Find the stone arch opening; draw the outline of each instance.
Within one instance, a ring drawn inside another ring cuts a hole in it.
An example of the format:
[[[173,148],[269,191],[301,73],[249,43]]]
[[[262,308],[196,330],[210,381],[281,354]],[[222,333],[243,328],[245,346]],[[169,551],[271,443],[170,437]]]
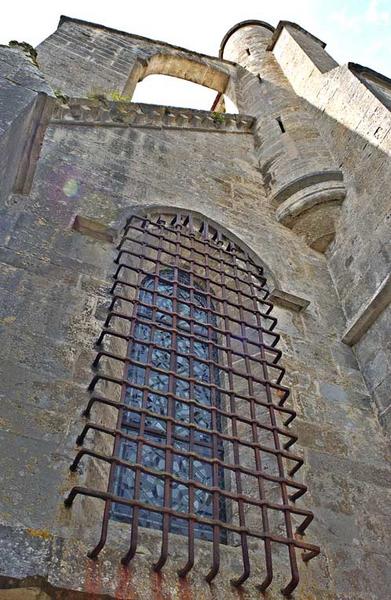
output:
[[[179,55],[158,53],[144,61],[137,61],[130,74],[122,94],[133,99],[137,86],[149,82],[144,81],[152,75],[157,82],[156,76],[160,76],[160,84],[172,87],[174,100],[169,105],[177,105],[177,101],[174,96],[175,89],[186,93],[186,89],[191,89],[203,99],[203,105],[195,107],[205,110],[210,110],[214,104],[220,112],[225,112],[224,105],[221,101],[225,94],[230,100],[230,112],[237,112],[235,100],[232,96],[230,81],[230,75],[228,69],[220,68],[204,60],[197,60]],[[220,102],[215,103],[216,94],[212,92],[217,92]],[[188,84],[194,84],[201,88],[192,87]],[[151,85],[147,90],[151,95]],[[175,79],[182,81],[175,84]],[[147,102],[156,104],[159,102]]]

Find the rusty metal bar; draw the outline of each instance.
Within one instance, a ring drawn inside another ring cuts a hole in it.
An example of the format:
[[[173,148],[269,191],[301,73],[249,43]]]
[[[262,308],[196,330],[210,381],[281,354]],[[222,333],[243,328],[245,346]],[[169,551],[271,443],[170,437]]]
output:
[[[265,574],[259,588],[264,592],[273,580],[273,543],[287,547],[291,578],[282,591],[287,596],[296,588],[299,578],[296,550],[303,550],[303,560],[308,561],[319,553],[318,547],[294,536],[292,514],[300,521],[295,531],[302,536],[314,517],[311,511],[297,507],[292,503],[306,492],[306,485],[292,479],[304,460],[289,450],[298,438],[288,427],[297,414],[285,405],[290,390],[281,384],[285,370],[279,363],[281,352],[276,346],[280,336],[273,331],[277,321],[270,313],[272,309],[262,269],[243,251],[207,222],[182,213],[177,215],[135,216],[128,221],[118,248],[111,303],[105,325],[97,341],[97,352],[93,365],[96,372],[89,386],[91,396],[83,414],[90,419],[94,407],[106,407],[118,411],[116,421],[108,424],[89,420],[76,440],[80,448],[71,466],[74,471],[82,460],[97,461],[108,465],[107,491],[84,486],[73,487],[64,503],[70,507],[78,494],[104,501],[101,538],[89,556],[96,558],[106,542],[113,506],[127,506],[131,531],[129,548],[121,561],[128,565],[137,550],[140,527],[146,526],[140,516],[147,511],[160,517],[152,523],[163,531],[161,549],[153,568],[159,572],[167,561],[171,531],[187,536],[187,560],[178,570],[179,577],[185,577],[195,565],[196,538],[201,536],[211,541],[211,567],[205,578],[210,583],[219,572],[221,547],[235,535],[239,536],[242,556],[242,571],[231,582],[239,587],[251,576],[251,560],[259,561],[263,549]],[[134,473],[132,495],[117,495],[114,484],[118,473]],[[163,501],[158,503],[141,489],[146,476],[162,482]],[[112,452],[89,448],[89,431],[114,441]],[[145,460],[146,452],[164,453],[164,467],[157,469]],[[282,516],[285,531],[274,531],[269,511]],[[120,399],[108,397],[96,391],[109,385],[120,391]],[[127,444],[136,447],[134,460],[122,457],[121,450]],[[187,508],[176,502],[178,486],[187,493]],[[276,474],[265,470],[263,455],[276,462]],[[281,494],[279,502],[269,496],[267,484],[277,486]],[[197,494],[211,499],[211,505],[196,509]],[[259,517],[249,525],[247,511],[250,506],[259,510]],[[253,557],[248,544],[250,537],[262,544]],[[228,506],[237,506],[238,524],[232,523]],[[128,390],[142,398],[139,406],[127,398]],[[127,353],[112,350],[113,343],[126,345]],[[187,467],[174,471],[174,461],[181,459]],[[122,362],[124,366],[122,378],[112,373]],[[247,476],[255,482],[244,491],[243,481]],[[150,332],[144,340],[140,335],[143,327]],[[164,403],[164,410],[156,405],[157,397]],[[121,330],[111,328],[113,323],[121,324]],[[143,348],[141,355],[133,350]],[[240,457],[245,450],[246,460]]]

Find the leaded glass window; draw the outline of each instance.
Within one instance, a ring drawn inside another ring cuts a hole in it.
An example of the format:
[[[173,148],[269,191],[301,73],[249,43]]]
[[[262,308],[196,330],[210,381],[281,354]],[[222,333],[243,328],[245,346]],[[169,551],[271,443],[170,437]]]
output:
[[[157,473],[165,471],[165,449],[150,445],[147,441],[164,446],[167,438],[167,421],[160,418],[168,415],[169,372],[173,366],[177,375],[173,384],[175,420],[183,422],[183,426],[175,425],[172,437],[174,448],[195,452],[201,457],[213,458],[213,446],[210,434],[196,431],[191,436],[189,406],[190,393],[197,403],[192,420],[202,429],[212,430],[211,412],[201,406],[210,407],[213,400],[209,383],[219,384],[219,370],[211,363],[211,359],[218,363],[216,348],[208,345],[208,323],[215,324],[216,320],[207,310],[207,298],[198,285],[193,293],[190,289],[190,276],[186,271],[178,270],[178,286],[173,285],[175,273],[173,269],[162,270],[157,281],[151,276],[145,278],[141,287],[133,342],[129,344],[129,356],[131,360],[127,375],[129,384],[126,391],[125,402],[130,408],[123,414],[123,430],[131,436],[140,430],[140,413],[131,411],[131,407],[142,408],[143,394],[139,387],[133,387],[131,383],[150,388],[146,400],[146,407],[149,412],[144,425],[144,434],[146,441],[143,446],[142,463],[157,474],[142,473],[141,477],[140,502],[162,507],[164,500],[164,478]],[[210,463],[180,455],[173,454],[172,473],[185,481],[191,478],[207,487],[213,486],[212,467]],[[116,473],[114,491],[116,495],[131,499],[134,495],[135,471],[119,466]],[[198,515],[213,519],[212,492],[203,489],[194,489],[193,509]],[[173,482],[171,489],[171,510],[186,513],[189,509],[189,486]],[[139,525],[158,529],[162,527],[162,514],[142,509],[139,515]],[[119,454],[125,461],[136,462],[137,443],[122,438]],[[133,508],[114,502],[112,516],[120,520],[131,520]],[[183,519],[170,517],[170,532],[187,535],[188,525]],[[195,523],[195,536],[205,539],[212,539],[212,528],[201,523]],[[172,332],[174,293],[178,316],[176,332]],[[151,355],[150,368],[145,368],[148,361],[148,349],[150,344],[154,345]],[[223,459],[222,444],[218,444],[218,456]],[[220,517],[224,518],[224,504],[221,502]],[[218,392],[213,401],[219,406],[220,401]],[[153,305],[157,306],[154,316]],[[189,337],[190,332],[195,338]]]

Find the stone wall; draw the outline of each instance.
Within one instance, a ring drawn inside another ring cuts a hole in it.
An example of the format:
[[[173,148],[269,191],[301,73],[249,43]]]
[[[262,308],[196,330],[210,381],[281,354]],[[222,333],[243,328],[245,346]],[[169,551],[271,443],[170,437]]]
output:
[[[236,115],[221,124],[202,112],[170,109],[174,119],[167,122],[167,111],[157,108],[121,107],[121,103],[101,104],[73,98],[65,106],[58,100],[45,134],[29,194],[11,194],[2,210],[5,231],[1,239],[1,263],[5,275],[1,290],[2,338],[0,349],[3,369],[0,431],[3,484],[1,494],[0,598],[17,592],[5,588],[21,588],[22,598],[36,597],[38,587],[51,598],[206,599],[252,600],[261,596],[256,586],[262,578],[262,559],[253,551],[254,575],[241,591],[228,584],[238,567],[239,548],[224,547],[221,572],[210,587],[204,580],[211,559],[208,542],[197,544],[197,562],[186,583],[175,575],[184,551],[181,536],[171,536],[169,562],[160,576],[150,569],[157,555],[161,532],[144,530],[138,551],[129,569],[122,568],[119,559],[128,545],[129,529],[116,523],[110,526],[111,537],[97,563],[85,556],[99,538],[102,505],[76,500],[71,510],[62,505],[66,493],[86,478],[86,467],[72,475],[68,468],[75,455],[75,439],[85,422],[81,414],[87,400],[95,342],[106,315],[115,252],[112,240],[133,211],[174,208],[196,211],[223,227],[264,265],[270,286],[310,302],[301,313],[280,305],[275,307],[287,376],[285,382],[292,387],[291,406],[300,413],[292,429],[300,435],[295,450],[306,459],[297,479],[307,484],[310,492],[296,504],[312,509],[316,515],[305,538],[321,547],[321,555],[305,565],[300,562],[301,582],[294,596],[299,600],[381,600],[389,591],[389,519],[387,507],[391,496],[391,470],[387,463],[387,447],[366,386],[352,350],[342,342],[346,321],[325,256],[310,248],[300,236],[277,221],[252,134],[252,116]],[[82,95],[91,83],[122,85],[126,79],[125,65],[118,80],[112,74],[112,46],[123,44],[124,35],[68,21],[67,29],[77,30],[80,42],[92,34],[103,42],[99,52],[108,69],[89,70],[91,80],[82,85],[85,74],[82,61],[69,72],[70,52],[80,52],[78,43],[45,42],[43,65],[50,81],[68,95]],[[277,553],[273,586],[267,596],[270,600],[281,598],[280,589],[287,579],[286,558]],[[83,48],[83,61],[98,53],[92,43],[89,54]],[[218,69],[226,70],[228,63],[214,59]],[[238,82],[244,72],[238,67]]]
[[[70,96],[88,96],[97,91],[108,91],[123,92],[130,97],[137,82],[148,74],[157,73],[180,77],[204,85],[221,92],[225,90],[229,74],[233,72],[233,66],[228,63],[222,63],[218,59],[156,41],[65,17],[61,17],[58,30],[38,46],[38,58],[46,77],[54,89],[58,88]]]

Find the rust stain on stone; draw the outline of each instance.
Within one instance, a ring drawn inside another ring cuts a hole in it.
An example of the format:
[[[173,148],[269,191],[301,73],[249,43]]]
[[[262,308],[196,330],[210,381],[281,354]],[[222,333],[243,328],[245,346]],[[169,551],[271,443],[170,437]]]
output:
[[[94,598],[96,594],[101,594],[102,592],[101,576],[99,563],[91,560],[88,560],[86,565],[84,583],[84,591],[92,597],[90,598]]]
[[[180,600],[194,600],[191,586],[188,581],[184,578],[179,578],[178,584],[178,588],[179,596]]]
[[[138,600],[139,597],[136,591],[135,591],[132,579],[132,574],[128,567],[120,565],[117,571],[117,585],[115,591],[115,598],[119,600]]]
[[[246,600],[247,596],[248,597],[244,589],[240,587],[239,586],[236,590],[238,600]],[[262,594],[260,594],[260,598],[263,598],[266,597]]]
[[[172,594],[168,595],[163,591],[164,579],[164,575],[159,572],[151,572],[150,579],[151,583],[152,595],[151,600],[170,600]]]

